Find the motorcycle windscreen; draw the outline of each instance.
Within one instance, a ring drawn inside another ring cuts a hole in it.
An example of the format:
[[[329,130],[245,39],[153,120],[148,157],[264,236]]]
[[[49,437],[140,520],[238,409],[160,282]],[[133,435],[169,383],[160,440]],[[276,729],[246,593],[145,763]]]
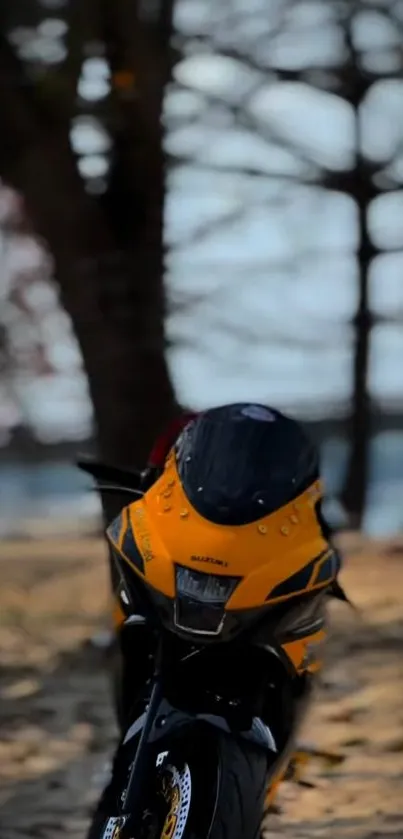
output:
[[[294,499],[318,479],[318,462],[315,450],[298,423],[276,411],[263,406],[242,404],[218,408],[201,415],[185,429],[176,446],[176,456],[178,472],[186,495],[199,514],[213,523],[231,525],[240,525],[253,522],[275,511]]]

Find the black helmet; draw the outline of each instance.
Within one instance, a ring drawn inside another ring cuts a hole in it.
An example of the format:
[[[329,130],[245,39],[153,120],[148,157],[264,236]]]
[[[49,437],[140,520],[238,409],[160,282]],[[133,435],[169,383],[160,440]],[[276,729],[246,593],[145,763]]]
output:
[[[178,469],[183,488],[193,507],[205,518],[217,524],[240,525],[255,521],[289,503],[319,478],[318,454],[298,422],[273,409],[259,404],[236,403],[205,411],[188,424],[178,439],[175,449]]]

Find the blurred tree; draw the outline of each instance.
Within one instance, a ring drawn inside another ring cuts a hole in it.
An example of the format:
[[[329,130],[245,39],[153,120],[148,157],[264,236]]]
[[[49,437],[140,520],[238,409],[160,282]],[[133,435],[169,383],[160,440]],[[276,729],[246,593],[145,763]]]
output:
[[[251,344],[266,353],[282,344],[292,350],[299,370],[298,348],[303,357],[342,353],[351,346],[351,387],[344,386],[345,399],[323,407],[323,414],[344,415],[350,447],[342,497],[353,526],[360,526],[366,501],[373,398],[370,394],[371,329],[381,320],[370,300],[370,276],[380,252],[390,248],[387,234],[382,242],[373,222],[379,202],[401,187],[403,179],[401,160],[403,133],[400,128],[399,88],[402,78],[403,3],[388,0],[378,3],[367,0],[287,0],[249,4],[228,1],[218,5],[205,0],[192,21],[189,2],[179,1],[179,34],[183,60],[175,75],[178,95],[193,90],[194,100],[184,99],[185,118],[181,124],[174,107],[168,148],[182,168],[190,162],[205,173],[230,173],[245,198],[237,204],[226,194],[229,206],[218,218],[224,234],[238,223],[238,236],[242,229],[239,219],[252,216],[264,201],[268,239],[271,225],[275,230],[275,246],[282,235],[281,221],[291,241],[298,223],[303,230],[302,245],[297,243],[293,259],[288,255],[266,263],[267,298],[261,297],[262,307],[247,318],[245,301],[238,322],[217,303],[219,294],[211,295],[211,319],[231,341],[237,337],[245,350],[241,360],[233,349],[239,368]],[[298,281],[303,285],[311,271],[315,274],[321,264],[323,289],[328,296],[328,317],[323,321],[310,317],[308,299],[304,316],[298,312]],[[349,271],[353,283],[354,268],[357,281],[357,303],[343,329],[336,328],[331,306],[337,296],[331,285]],[[314,202],[332,214],[334,206],[335,238],[325,229],[326,244],[303,222]],[[190,246],[202,242],[207,250],[212,228],[212,250],[216,244],[217,219],[213,225],[205,221],[189,237]],[[281,271],[289,298],[279,307],[269,289]],[[378,110],[383,85],[385,103],[395,97],[386,116],[383,140],[374,128],[383,119]],[[244,274],[231,264],[231,292],[234,299],[236,277],[253,287],[251,264]],[[176,303],[207,308],[208,302],[186,292]],[[206,56],[214,56],[216,75],[208,75]],[[341,199],[345,215],[343,239],[339,231]],[[287,208],[298,203],[303,209],[298,220]],[[396,233],[396,251],[403,247]],[[387,82],[397,85],[391,93]],[[391,113],[396,126],[390,129]],[[293,121],[293,106],[298,115]]]
[[[164,171],[161,112],[164,88],[171,75],[171,0],[152,6],[131,0],[71,0],[59,3],[18,1],[0,12],[0,109],[3,116],[0,138],[0,176],[23,195],[27,215],[36,234],[44,239],[52,255],[62,302],[72,319],[85,364],[96,417],[99,445],[103,457],[120,464],[141,465],[156,433],[177,409],[165,361],[164,342],[163,239]],[[74,138],[78,128],[95,136],[96,151],[85,154],[75,148]]]
[[[378,168],[363,154],[365,143],[362,128],[361,109],[373,84],[373,74],[364,69],[362,59],[357,48],[354,30],[358,8],[357,4],[352,4],[342,22],[346,46],[348,50],[342,73],[342,83],[341,92],[355,110],[355,165],[351,172],[341,178],[340,188],[349,193],[356,203],[358,210],[358,302],[356,314],[353,321],[354,333],[352,408],[348,424],[350,451],[342,496],[342,500],[350,518],[350,527],[360,528],[365,509],[369,472],[369,450],[372,427],[369,382],[370,337],[373,319],[370,306],[369,287],[369,272],[372,261],[379,251],[371,239],[368,226],[368,216],[371,203],[379,193],[373,179]]]
[[[368,155],[368,148],[371,144],[366,135],[369,126],[365,124],[365,111],[374,86],[381,79],[401,81],[403,77],[403,53],[395,48],[402,42],[403,32],[400,4],[388,1],[380,4],[358,1],[342,6],[339,19],[346,48],[346,55],[340,74],[340,92],[355,110],[355,164],[351,171],[342,175],[338,185],[336,177],[332,184],[350,194],[358,208],[358,245],[357,254],[358,276],[358,306],[353,320],[354,334],[352,408],[348,423],[350,451],[341,499],[350,515],[350,527],[359,528],[363,520],[369,483],[369,449],[373,429],[372,404],[369,381],[369,372],[371,348],[371,330],[380,319],[372,309],[370,291],[370,272],[375,258],[382,252],[383,246],[370,227],[371,210],[380,196],[399,187],[402,179],[398,167],[392,166],[401,151],[401,142],[392,143],[385,160],[383,150]]]

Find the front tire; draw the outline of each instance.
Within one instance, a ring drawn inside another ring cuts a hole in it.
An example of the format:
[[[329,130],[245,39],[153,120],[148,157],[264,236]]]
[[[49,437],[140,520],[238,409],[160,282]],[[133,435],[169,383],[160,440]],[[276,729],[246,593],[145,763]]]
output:
[[[223,734],[218,738],[217,749],[219,758],[220,774],[216,807],[208,839],[256,839],[260,834],[267,784],[268,762],[266,753],[244,740],[238,740]]]
[[[255,839],[260,835],[268,778],[268,753],[249,742],[215,729],[202,727],[199,732],[187,740],[167,758],[166,772],[185,778],[184,790],[174,791],[173,803],[183,800],[184,813],[178,806],[172,824],[172,807],[157,839]]]
[[[189,730],[177,740],[161,742],[161,752],[156,765],[154,790],[148,790],[147,801],[144,806],[144,829],[135,833],[143,839],[258,839],[260,832],[268,781],[269,753],[247,741],[206,725],[201,725]],[[88,839],[111,839],[117,824],[122,824],[121,839],[131,839],[130,816],[128,821],[120,818],[116,805],[121,797],[122,787],[116,787],[116,773],[104,794],[88,835]]]

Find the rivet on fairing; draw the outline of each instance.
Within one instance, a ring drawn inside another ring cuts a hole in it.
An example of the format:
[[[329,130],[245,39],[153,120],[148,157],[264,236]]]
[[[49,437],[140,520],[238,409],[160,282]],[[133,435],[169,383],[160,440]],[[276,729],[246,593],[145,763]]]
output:
[[[297,516],[295,515],[291,515],[290,519],[293,524],[298,524],[299,522],[299,520]]]
[[[258,532],[263,535],[267,533],[267,526],[260,524],[262,525],[258,525]]]
[[[286,536],[289,535],[289,528],[286,526],[282,526],[281,529],[281,533]]]
[[[189,515],[189,511],[186,509],[182,509],[180,512],[180,517],[183,518],[187,518]]]
[[[171,510],[172,509],[170,505],[165,505],[163,509],[164,512],[167,512]]]

